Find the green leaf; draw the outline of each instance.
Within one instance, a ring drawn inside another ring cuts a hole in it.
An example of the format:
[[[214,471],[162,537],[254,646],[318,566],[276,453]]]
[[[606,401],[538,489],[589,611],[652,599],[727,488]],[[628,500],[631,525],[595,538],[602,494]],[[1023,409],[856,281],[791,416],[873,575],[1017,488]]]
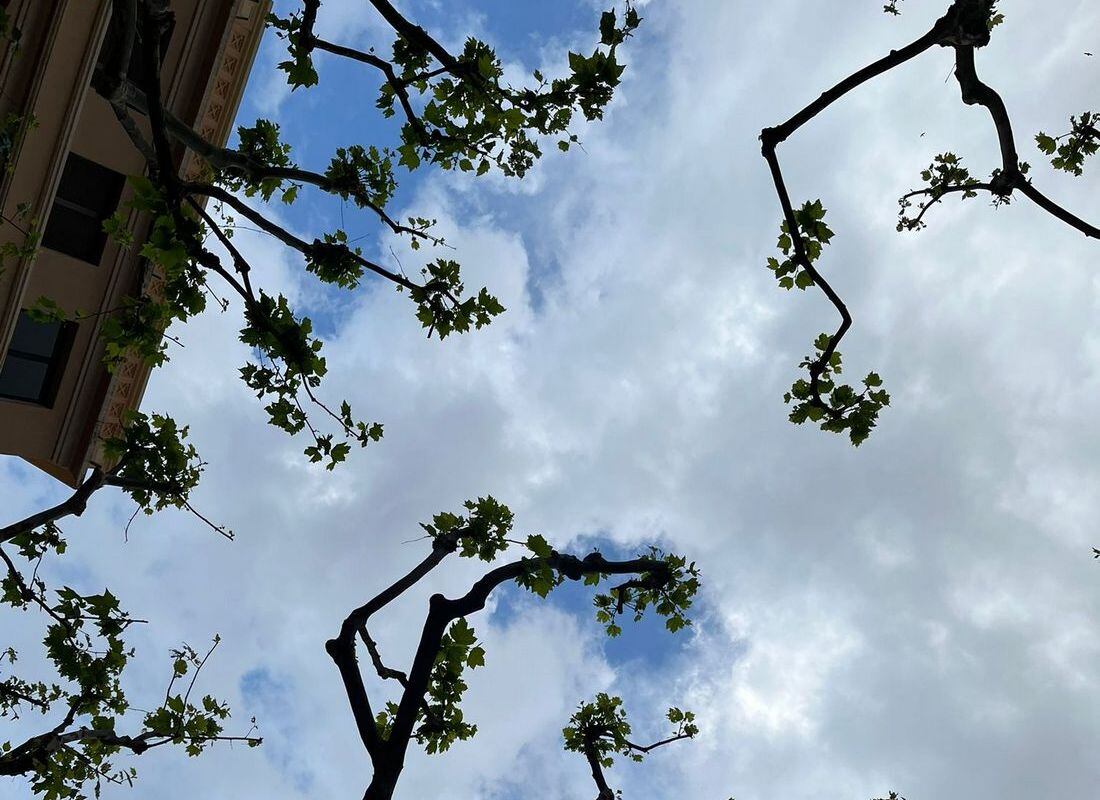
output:
[[[532,534],[527,537],[526,546],[536,557],[543,558],[549,558],[552,554],[552,548],[544,537],[539,534]]]

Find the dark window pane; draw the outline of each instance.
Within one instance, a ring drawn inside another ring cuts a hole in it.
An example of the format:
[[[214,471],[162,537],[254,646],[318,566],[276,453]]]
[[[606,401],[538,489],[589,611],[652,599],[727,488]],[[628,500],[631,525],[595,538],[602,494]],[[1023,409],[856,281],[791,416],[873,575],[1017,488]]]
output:
[[[61,322],[42,323],[33,321],[25,312],[20,315],[9,347],[9,351],[16,351],[23,355],[36,356],[48,360],[53,354],[61,328]]]
[[[43,246],[94,264],[99,262],[107,238],[101,225],[117,208],[124,180],[123,175],[71,152],[67,159],[52,211],[43,238]]]
[[[98,264],[106,242],[106,235],[102,228],[101,220],[57,203],[53,209],[42,240],[43,247],[67,254],[93,264]]]
[[[39,402],[48,378],[49,366],[47,362],[30,361],[10,354],[5,360],[0,372],[0,396],[34,402]]]
[[[67,159],[56,196],[78,206],[95,212],[105,217],[110,215],[117,207],[123,179],[120,174],[97,163],[71,152]]]
[[[41,323],[31,320],[25,309],[21,314],[16,326],[11,343],[0,368],[0,397],[23,400],[51,406],[62,378],[77,327],[74,322],[62,322]]]

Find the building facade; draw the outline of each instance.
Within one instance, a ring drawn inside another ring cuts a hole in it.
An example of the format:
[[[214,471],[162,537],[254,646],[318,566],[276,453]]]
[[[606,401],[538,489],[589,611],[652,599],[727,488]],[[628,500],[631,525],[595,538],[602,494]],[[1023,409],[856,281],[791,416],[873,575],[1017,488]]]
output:
[[[120,209],[138,244],[149,221],[126,205],[130,190],[126,176],[144,173],[145,162],[119,124],[109,104],[90,87],[94,68],[109,40],[111,0],[0,0],[20,37],[4,40],[0,54],[0,154],[6,155],[7,169],[0,178],[0,247],[7,250],[0,277],[0,453],[19,456],[69,485],[77,485],[90,465],[103,465],[102,441],[118,434],[124,413],[139,406],[150,368],[135,357],[108,371],[104,365],[100,326],[124,296],[156,291],[156,277],[139,257],[139,246],[121,248],[103,232],[103,221]],[[165,108],[217,145],[226,143],[261,35],[269,0],[171,0],[175,21],[162,54],[162,89]],[[44,296],[62,308],[72,321],[42,323],[27,313]],[[201,166],[180,152],[180,174],[189,175]],[[42,237],[32,252],[26,245],[30,233]]]

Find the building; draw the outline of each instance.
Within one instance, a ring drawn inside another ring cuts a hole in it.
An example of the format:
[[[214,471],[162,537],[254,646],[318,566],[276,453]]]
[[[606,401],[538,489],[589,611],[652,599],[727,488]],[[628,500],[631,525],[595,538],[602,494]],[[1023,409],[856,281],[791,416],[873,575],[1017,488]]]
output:
[[[108,35],[111,0],[0,0],[0,5],[20,32],[17,44],[5,38],[0,55],[0,152],[14,144],[0,180],[0,248],[23,247],[32,224],[41,232],[40,244],[29,257],[5,257],[0,277],[0,453],[17,455],[69,485],[77,485],[90,465],[103,464],[102,440],[118,434],[122,414],[139,405],[150,369],[136,358],[109,372],[102,363],[101,323],[124,296],[153,289],[136,247],[120,248],[103,233],[102,221],[125,205],[130,189],[124,176],[144,172],[144,161],[119,124],[108,104],[90,88],[93,71]],[[269,0],[171,0],[175,21],[162,57],[162,84],[165,107],[217,145],[227,140],[263,28]],[[41,297],[48,297],[69,313],[79,310],[78,320],[61,323],[34,322],[26,312]],[[139,241],[148,220],[130,209],[127,223]],[[181,153],[180,174],[189,175],[199,165]]]

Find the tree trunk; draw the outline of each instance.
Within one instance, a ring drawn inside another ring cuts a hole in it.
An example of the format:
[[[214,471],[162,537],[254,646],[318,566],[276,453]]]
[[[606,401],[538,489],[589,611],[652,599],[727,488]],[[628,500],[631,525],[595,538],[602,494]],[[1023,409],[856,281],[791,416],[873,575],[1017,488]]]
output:
[[[389,768],[375,769],[373,776],[363,796],[363,800],[391,800],[402,768],[399,766],[395,769]]]

